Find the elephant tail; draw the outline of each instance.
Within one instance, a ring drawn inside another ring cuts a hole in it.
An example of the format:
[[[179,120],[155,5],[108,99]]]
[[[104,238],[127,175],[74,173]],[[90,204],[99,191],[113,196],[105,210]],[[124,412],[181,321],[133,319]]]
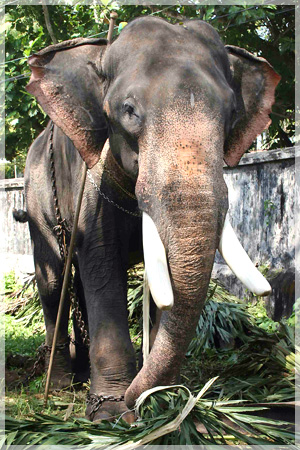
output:
[[[28,216],[27,212],[21,209],[18,210],[14,209],[13,211],[13,215],[14,219],[18,222],[24,223],[28,221]]]

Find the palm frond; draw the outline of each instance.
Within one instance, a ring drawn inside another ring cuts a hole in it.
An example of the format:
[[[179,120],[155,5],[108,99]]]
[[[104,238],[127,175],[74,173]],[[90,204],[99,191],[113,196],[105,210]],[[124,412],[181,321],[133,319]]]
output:
[[[222,372],[218,381],[214,385],[214,394],[226,399],[241,399],[250,401],[255,403],[264,402],[280,402],[293,401],[295,398],[295,372],[299,371],[300,367],[300,362],[298,356],[296,358],[294,341],[292,339],[292,332],[288,326],[282,325],[277,333],[270,334],[259,328],[253,327],[247,341],[237,349],[231,352],[223,352],[208,354],[204,356],[206,359],[222,357]],[[194,388],[198,388],[197,383]]]
[[[252,445],[274,444],[294,444],[294,434],[288,430],[288,423],[250,415],[265,408],[244,406],[241,401],[221,401],[203,398],[208,392],[215,379],[211,379],[201,390],[197,396],[193,396],[185,386],[178,386],[159,387],[146,392],[138,399],[136,411],[138,418],[134,424],[129,425],[120,418],[114,423],[104,421],[99,424],[94,424],[84,419],[70,419],[66,421],[51,415],[34,415],[32,419],[18,420],[6,416],[6,439],[7,449],[11,445],[86,445],[89,450],[101,446],[112,448],[117,447],[122,450],[132,449],[145,444],[163,444],[167,445],[176,444],[189,445],[226,444],[230,441]],[[200,424],[202,429],[198,430]]]

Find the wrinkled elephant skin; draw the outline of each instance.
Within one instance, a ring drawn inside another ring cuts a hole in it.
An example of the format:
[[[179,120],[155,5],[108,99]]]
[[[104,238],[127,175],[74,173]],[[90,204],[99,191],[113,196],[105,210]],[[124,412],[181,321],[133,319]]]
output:
[[[269,124],[275,89],[280,78],[266,60],[233,46],[224,47],[217,33],[210,25],[197,20],[187,21],[182,25],[172,25],[153,16],[132,20],[110,46],[102,39],[77,39],[49,47],[28,59],[33,74],[27,87],[56,125],[54,146],[57,165],[58,195],[63,216],[71,225],[82,165],[73,147],[73,143],[109,201],[98,195],[93,185],[87,181],[79,227],[76,251],[76,259],[86,306],[90,333],[91,393],[107,395],[125,395],[125,403],[106,402],[100,411],[116,413],[133,406],[137,397],[146,389],[175,382],[178,377],[181,363],[196,326],[206,295],[216,249],[219,243],[228,205],[226,186],[223,179],[223,159],[230,166],[235,166],[252,142]],[[153,222],[165,250],[169,276],[175,304],[172,309],[163,311],[155,340],[149,357],[137,376],[135,359],[128,331],[126,308],[126,270],[133,255],[140,255],[141,220],[127,211],[145,213]],[[30,149],[26,172],[27,198],[37,269],[42,279],[39,284],[40,296],[45,290],[44,313],[50,340],[57,306],[48,291],[58,289],[58,283],[54,283],[53,266],[60,262],[52,231],[53,217],[47,148],[50,133],[48,128]],[[51,252],[51,262],[39,263],[40,253]],[[39,203],[35,189],[44,189],[43,205]],[[66,339],[66,317],[61,330],[61,339]],[[92,418],[91,409],[89,405],[86,414]],[[103,145],[108,137],[110,149]],[[43,236],[36,237],[42,227]],[[103,163],[110,169],[103,171]]]

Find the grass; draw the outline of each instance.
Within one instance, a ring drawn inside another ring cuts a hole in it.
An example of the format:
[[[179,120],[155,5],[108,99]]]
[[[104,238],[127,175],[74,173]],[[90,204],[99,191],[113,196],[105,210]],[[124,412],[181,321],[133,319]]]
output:
[[[45,332],[41,330],[39,325],[35,326],[30,326],[26,325],[22,319],[16,319],[15,317],[5,314],[5,355],[7,356],[11,354],[19,354],[24,356],[28,356],[35,357],[37,348],[44,342],[45,338]]]
[[[106,423],[100,425],[90,424],[83,419],[87,386],[82,390],[63,391],[50,396],[47,408],[43,405],[44,375],[32,380],[28,386],[6,389],[6,406],[9,417],[7,425],[11,443],[33,442],[47,444],[80,444],[97,445],[101,443],[120,444],[134,448],[134,443],[152,434],[156,430],[160,431],[178,419],[187,402],[191,401],[192,392],[198,393],[214,377],[219,377],[199,398],[184,421],[173,430],[154,439],[152,443],[160,444],[265,443],[293,443],[293,434],[288,434],[283,423],[278,425],[255,418],[256,428],[251,427],[253,420],[250,409],[245,406],[245,402],[273,402],[294,400],[295,363],[299,370],[299,363],[295,357],[294,334],[295,314],[289,319],[277,324],[268,318],[262,301],[258,299],[255,305],[245,305],[229,294],[218,284],[211,282],[204,311],[199,321],[195,338],[191,342],[183,368],[182,382],[185,386],[151,394],[143,404],[137,426],[131,427],[121,420],[114,424]],[[6,307],[6,357],[17,354],[27,357],[35,357],[37,347],[44,341],[44,331],[36,291],[31,285],[24,289],[14,286],[11,273],[7,285]],[[141,342],[141,326],[142,268],[139,266],[129,273],[128,291],[128,302],[130,332],[137,352]],[[206,432],[201,434],[195,428],[195,422],[206,424]],[[15,369],[16,378],[21,369]],[[247,434],[240,435],[240,429]]]
[[[78,417],[84,417],[86,392],[84,391],[71,391],[65,390],[49,395],[49,399],[46,408],[44,405],[44,396],[45,376],[41,376],[31,382],[28,387],[22,387],[6,392],[6,413],[7,415],[16,419],[21,420],[32,417],[36,414],[42,414],[51,415],[63,419],[70,415]]]

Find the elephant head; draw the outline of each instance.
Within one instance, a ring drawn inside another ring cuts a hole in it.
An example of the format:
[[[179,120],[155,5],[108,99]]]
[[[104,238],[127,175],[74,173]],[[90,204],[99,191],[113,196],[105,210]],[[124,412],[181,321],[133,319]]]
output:
[[[215,30],[209,25],[198,20],[188,21],[181,25],[172,25],[160,19],[148,17],[133,20],[110,46],[102,39],[77,39],[49,47],[28,59],[33,73],[27,90],[36,96],[45,111],[72,141],[90,168],[97,163],[104,143],[108,137],[114,158],[135,183],[135,192],[139,207],[144,216],[144,236],[146,267],[153,295],[159,304],[173,308],[163,312],[156,340],[147,361],[126,392],[126,402],[129,407],[143,391],[151,387],[175,382],[183,358],[196,326],[206,295],[216,249],[219,245],[232,268],[240,270],[240,276],[249,284],[254,283],[244,255],[244,262],[236,261],[235,248],[239,246],[227,225],[222,232],[228,205],[227,190],[223,177],[223,159],[229,166],[235,166],[256,137],[270,124],[269,114],[274,100],[274,92],[280,78],[266,60],[234,46],[224,46]],[[261,293],[268,290],[268,285],[262,282]],[[231,236],[229,247],[226,240],[227,233]]]

